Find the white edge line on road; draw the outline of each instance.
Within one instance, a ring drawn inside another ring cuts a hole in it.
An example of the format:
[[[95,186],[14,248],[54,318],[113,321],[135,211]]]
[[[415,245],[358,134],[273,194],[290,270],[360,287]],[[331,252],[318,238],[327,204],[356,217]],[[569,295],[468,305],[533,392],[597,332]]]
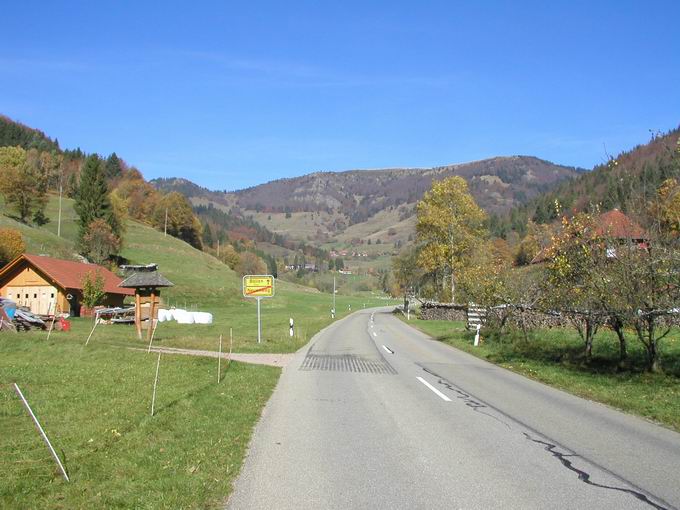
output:
[[[418,380],[426,386],[443,400],[449,402],[452,400],[444,394],[433,386],[431,384],[421,377],[417,377]]]
[[[382,345],[383,349],[389,353],[392,354],[394,354],[394,350],[393,352],[391,349],[384,345]]]

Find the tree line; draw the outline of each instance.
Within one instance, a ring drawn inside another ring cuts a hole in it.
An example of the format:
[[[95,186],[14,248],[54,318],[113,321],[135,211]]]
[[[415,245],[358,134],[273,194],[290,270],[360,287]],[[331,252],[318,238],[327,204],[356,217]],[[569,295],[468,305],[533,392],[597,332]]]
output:
[[[600,203],[580,212],[565,210],[557,200],[553,204],[553,214],[557,221],[550,223],[526,222],[527,235],[518,243],[514,252],[506,240],[492,235],[486,215],[476,204],[462,178],[454,177],[435,183],[417,205],[416,244],[408,247],[393,259],[390,288],[394,295],[412,294],[442,301],[480,304],[490,309],[489,326],[502,331],[515,327],[524,331],[541,326],[543,319],[553,317],[573,326],[583,341],[584,358],[590,362],[594,340],[601,329],[609,329],[618,337],[620,367],[626,367],[628,362],[628,343],[632,338],[638,341],[646,354],[646,369],[659,370],[660,344],[680,321],[680,137],[662,175],[666,177],[656,188],[630,202],[627,215],[615,209],[606,214]]]

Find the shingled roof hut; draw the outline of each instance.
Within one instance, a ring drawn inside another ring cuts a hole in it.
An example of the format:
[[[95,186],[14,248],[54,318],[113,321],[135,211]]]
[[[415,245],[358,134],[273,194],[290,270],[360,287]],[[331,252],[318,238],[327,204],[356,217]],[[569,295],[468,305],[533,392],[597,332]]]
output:
[[[127,277],[119,285],[118,287],[134,289],[135,293],[135,324],[139,340],[142,340],[142,321],[145,317],[142,315],[147,315],[148,319],[147,328],[147,337],[149,340],[152,334],[154,320],[157,316],[158,305],[160,300],[160,289],[164,287],[171,287],[175,285],[158,272],[157,264],[149,264],[147,265],[124,265],[120,268],[127,272]],[[148,314],[143,314],[143,310],[147,305],[149,308]]]

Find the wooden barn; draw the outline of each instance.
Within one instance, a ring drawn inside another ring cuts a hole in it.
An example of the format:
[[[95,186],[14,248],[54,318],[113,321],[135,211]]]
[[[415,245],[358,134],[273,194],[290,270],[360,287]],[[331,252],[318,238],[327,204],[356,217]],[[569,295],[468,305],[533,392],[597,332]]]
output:
[[[18,306],[28,307],[34,313],[46,315],[54,313],[54,303],[56,303],[56,310],[66,312],[73,316],[80,316],[82,299],[83,279],[89,273],[100,273],[104,280],[104,290],[106,294],[101,304],[108,307],[122,306],[126,296],[134,296],[134,290],[117,287],[123,280],[107,269],[101,266],[23,253],[0,270],[0,294],[4,297],[15,301]]]

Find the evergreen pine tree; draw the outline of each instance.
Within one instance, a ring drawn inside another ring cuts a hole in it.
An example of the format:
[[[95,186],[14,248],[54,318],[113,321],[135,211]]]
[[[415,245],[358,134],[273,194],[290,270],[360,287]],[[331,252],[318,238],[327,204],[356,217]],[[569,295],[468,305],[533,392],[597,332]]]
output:
[[[114,152],[107,158],[104,171],[106,179],[113,179],[121,174],[121,161]]]
[[[80,182],[75,197],[74,207],[79,217],[79,241],[82,246],[83,238],[87,235],[90,224],[97,219],[102,219],[108,223],[114,236],[119,236],[119,227],[110,201],[100,158],[96,155],[91,155],[86,160],[81,171]]]

